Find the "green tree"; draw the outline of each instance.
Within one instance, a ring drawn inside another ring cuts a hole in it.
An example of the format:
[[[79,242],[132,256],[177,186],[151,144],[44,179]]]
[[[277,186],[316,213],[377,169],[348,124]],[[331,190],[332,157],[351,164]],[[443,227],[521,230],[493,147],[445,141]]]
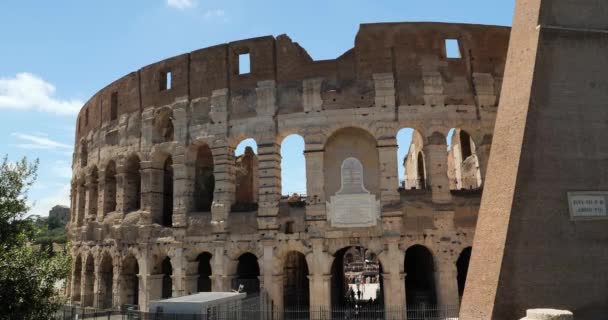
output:
[[[34,320],[51,319],[63,302],[59,294],[58,284],[65,280],[69,272],[70,261],[68,256],[60,254],[52,256],[45,252],[35,249],[30,245],[36,236],[37,228],[31,219],[23,218],[29,208],[27,204],[27,190],[35,182],[38,162],[29,163],[26,158],[14,163],[9,162],[5,156],[0,165],[0,319],[15,319]]]

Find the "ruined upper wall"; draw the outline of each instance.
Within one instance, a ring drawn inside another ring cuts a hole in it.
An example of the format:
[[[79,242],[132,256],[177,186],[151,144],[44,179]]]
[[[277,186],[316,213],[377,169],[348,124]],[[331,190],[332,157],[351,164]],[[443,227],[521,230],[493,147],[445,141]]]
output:
[[[255,106],[249,106],[249,98],[254,94],[258,81],[273,80],[277,86],[277,113],[289,113],[303,111],[301,98],[303,89],[302,81],[306,79],[322,78],[321,95],[324,109],[367,107],[374,105],[374,89],[372,75],[380,73],[392,73],[395,80],[397,106],[424,105],[424,73],[441,75],[446,104],[474,104],[477,93],[473,80],[473,74],[490,74],[495,80],[495,96],[499,95],[510,31],[508,27],[436,23],[380,23],[362,25],[355,39],[355,46],[335,60],[314,61],[304,49],[285,35],[275,37],[269,36],[232,42],[202,49],[170,58],[147,66],[114,82],[94,95],[82,108],[78,117],[76,140],[93,130],[109,122],[118,121],[122,115],[172,103],[177,99],[193,100],[204,97],[210,97],[213,90],[228,88],[232,97],[229,118],[234,119],[255,116]],[[458,59],[446,58],[444,39],[458,39],[462,56]],[[251,72],[247,74],[238,74],[238,55],[242,53],[250,53]],[[162,90],[163,75],[168,71],[172,74],[172,85],[170,90]],[[111,108],[114,99],[116,106],[116,118],[112,119]]]

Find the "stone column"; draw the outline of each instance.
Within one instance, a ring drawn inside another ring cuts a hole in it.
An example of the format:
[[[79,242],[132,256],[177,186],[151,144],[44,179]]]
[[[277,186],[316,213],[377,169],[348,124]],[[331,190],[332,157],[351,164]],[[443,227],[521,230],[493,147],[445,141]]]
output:
[[[174,248],[173,255],[170,257],[172,266],[172,297],[179,297],[184,295],[185,287],[185,270],[183,250],[181,247]]]
[[[324,184],[324,153],[322,144],[312,144],[306,143],[305,153],[306,167],[307,198],[306,201],[306,218],[310,236],[322,236],[324,227],[327,223],[326,208],[326,200]]]
[[[95,259],[94,272],[93,297],[93,302],[92,306],[95,308],[100,308],[101,296],[101,280],[102,282],[101,275],[101,262],[100,264],[101,259],[97,259],[96,261]]]
[[[105,214],[106,201],[105,184],[105,169],[100,169],[98,173],[98,195],[97,204],[96,221],[100,222],[104,220],[103,219]]]
[[[216,292],[217,291],[230,291],[231,287],[232,275],[230,270],[228,270],[229,265],[226,260],[229,259],[224,255],[225,245],[225,241],[216,241],[211,263],[212,263],[212,291]]]
[[[213,204],[211,208],[212,222],[214,229],[214,233],[226,233],[228,225],[227,219],[231,209],[231,207],[235,200],[235,193],[236,187],[235,182],[236,172],[234,154],[234,149],[226,144],[212,147],[212,152],[214,160],[214,167],[215,187]]]
[[[146,280],[147,288],[146,292],[147,296],[145,308],[147,309],[147,307],[150,301],[161,299],[162,295],[162,283],[164,274],[149,274]]]
[[[378,141],[378,146],[377,148],[379,156],[380,174],[380,200],[383,205],[399,202],[400,200],[400,196],[398,190],[399,185],[397,161],[397,152],[398,146],[395,138],[391,139],[383,139]]]
[[[141,194],[142,222],[146,224],[155,223],[160,223],[162,214],[162,175],[163,173],[161,169],[154,167],[153,162],[149,161],[143,161],[140,163],[141,169],[141,180],[142,184],[141,189]]]
[[[318,311],[325,310],[329,311],[331,307],[331,274],[312,274],[308,276],[309,281],[310,301],[311,313],[318,314],[320,318],[328,318],[329,314],[325,316],[321,315]]]
[[[449,256],[444,259],[437,259],[436,264],[435,278],[438,304],[441,307],[448,307],[446,306],[454,307],[460,305],[460,300],[458,291],[457,272],[456,264]]]
[[[126,212],[126,181],[126,169],[123,160],[116,163],[116,212],[120,213],[121,221],[124,216]]]
[[[86,201],[85,210],[86,214],[85,221],[88,223],[96,220],[97,215],[98,191],[97,176],[94,176],[90,171],[86,177],[86,185],[85,183],[86,191]]]
[[[188,209],[187,204],[189,201],[190,194],[187,190],[190,183],[190,179],[188,179],[187,170],[185,163],[185,156],[182,154],[173,156],[173,166],[172,164],[173,172],[173,214],[172,223],[173,227],[187,227],[187,213]]]
[[[447,143],[444,135],[438,132],[435,132],[426,137],[427,142],[423,148],[425,156],[425,163],[427,171],[427,180],[432,192],[432,201],[435,203],[446,203],[451,202],[452,199],[449,186],[449,181],[447,173],[448,168],[447,161]]]
[[[276,263],[274,253],[274,240],[265,240],[263,244],[263,258],[262,267],[263,287],[268,293],[275,306],[278,310],[282,310],[283,304],[283,274],[279,272],[281,270],[275,270]]]
[[[279,203],[281,196],[281,161],[280,146],[274,141],[261,141],[258,145],[258,219],[257,217],[259,231],[275,231],[279,228],[277,218],[279,207]]]
[[[84,224],[86,207],[86,192],[85,181],[78,180],[76,187],[77,192],[76,205],[77,226],[81,226]]]
[[[148,257],[148,250],[142,250],[143,255],[141,259],[138,259],[139,269],[139,274],[137,275],[139,279],[138,298],[138,304],[140,310],[147,311],[148,304],[150,291],[150,280],[149,276],[150,270],[150,261]]]
[[[122,305],[121,296],[121,290],[120,292],[122,282],[123,282],[121,277],[122,273],[122,268],[120,260],[119,260],[114,264],[113,268],[112,291],[112,307],[118,307]]]
[[[398,240],[400,239],[396,237],[390,237],[388,244],[388,249],[385,255],[380,258],[383,263],[383,268],[384,302],[387,314],[398,316],[395,312],[397,308],[404,306],[406,301],[405,292],[404,274],[402,271],[402,264],[404,260],[404,252],[399,249]]]

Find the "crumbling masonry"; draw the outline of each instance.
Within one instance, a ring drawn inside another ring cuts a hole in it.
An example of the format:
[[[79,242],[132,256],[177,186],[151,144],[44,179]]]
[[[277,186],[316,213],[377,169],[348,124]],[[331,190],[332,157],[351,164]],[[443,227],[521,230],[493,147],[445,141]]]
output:
[[[349,247],[361,247],[377,256],[381,266],[382,304],[387,307],[426,303],[458,306],[464,284],[491,143],[510,30],[504,27],[432,23],[382,23],[361,25],[353,48],[334,60],[314,61],[299,45],[286,36],[254,38],[210,47],[164,60],[133,72],[102,89],[85,104],[78,117],[72,180],[72,216],[69,229],[74,263],[69,289],[71,299],[84,305],[106,308],[132,304],[145,308],[151,300],[203,291],[226,291],[243,284],[248,292],[266,291],[277,307],[297,304],[312,307],[340,305],[339,268],[331,267]],[[296,206],[281,194],[281,141],[290,134],[300,135],[305,141],[306,168],[292,168],[306,172],[306,202]],[[397,133],[404,128],[413,128],[413,138],[406,159],[397,159]],[[242,156],[234,156],[237,144],[248,137],[257,142],[257,154],[250,148]],[[351,210],[343,200],[351,198],[366,206],[364,210]],[[457,55],[448,57],[447,39],[457,40]],[[239,69],[240,59],[250,58],[250,73]],[[405,166],[407,177],[398,177],[398,166]],[[294,298],[293,291],[305,298]],[[447,140],[451,128],[450,147]]]

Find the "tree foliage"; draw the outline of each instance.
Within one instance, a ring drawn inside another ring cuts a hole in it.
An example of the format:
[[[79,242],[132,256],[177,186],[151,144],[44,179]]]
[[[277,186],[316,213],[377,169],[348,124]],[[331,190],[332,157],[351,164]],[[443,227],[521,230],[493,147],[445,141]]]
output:
[[[34,248],[31,244],[36,236],[37,228],[31,219],[25,219],[24,216],[29,208],[27,204],[27,190],[35,182],[38,162],[29,163],[26,158],[14,163],[9,162],[5,156],[0,166],[0,319],[22,319],[27,320],[50,319],[63,302],[58,294],[61,281],[65,281],[69,272],[70,263],[68,256],[57,254],[52,256],[47,253]]]

